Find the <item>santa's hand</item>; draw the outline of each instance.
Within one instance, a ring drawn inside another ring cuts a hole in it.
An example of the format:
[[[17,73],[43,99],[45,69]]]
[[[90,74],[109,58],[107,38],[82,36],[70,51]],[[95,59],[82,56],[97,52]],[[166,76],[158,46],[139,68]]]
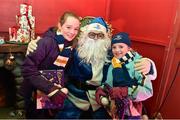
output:
[[[135,64],[135,70],[136,70],[141,73],[145,74],[149,73],[151,66],[151,62],[146,58],[141,58],[141,59],[136,61]]]
[[[31,40],[28,45],[26,53],[26,55],[30,55],[28,54],[36,50],[37,48],[37,43],[41,38],[38,36],[35,40]]]
[[[114,87],[110,89],[109,92],[111,99],[116,99],[117,98],[121,99],[127,96],[128,94],[128,87]]]

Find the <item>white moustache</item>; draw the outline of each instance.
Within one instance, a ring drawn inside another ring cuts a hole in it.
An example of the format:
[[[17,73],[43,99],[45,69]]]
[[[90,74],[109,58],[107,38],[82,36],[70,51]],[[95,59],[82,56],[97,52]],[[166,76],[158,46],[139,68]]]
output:
[[[98,65],[98,63],[106,60],[107,58],[107,51],[109,48],[111,44],[110,43],[110,39],[104,39],[98,40],[90,39],[89,37],[81,36],[79,40],[78,41],[78,54],[81,59],[82,57],[83,62],[94,64],[97,63]]]

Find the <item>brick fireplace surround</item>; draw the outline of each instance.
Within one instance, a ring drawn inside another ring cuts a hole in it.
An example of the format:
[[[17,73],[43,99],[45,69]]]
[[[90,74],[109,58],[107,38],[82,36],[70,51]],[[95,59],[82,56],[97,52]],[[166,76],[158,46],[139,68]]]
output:
[[[17,92],[19,88],[21,83],[22,83],[23,79],[21,72],[21,66],[25,57],[25,53],[26,51],[27,45],[9,44],[4,44],[0,45],[0,107],[5,107],[10,105],[14,107],[15,110],[23,109],[24,107],[24,102],[21,96],[19,96]],[[6,60],[10,52],[10,51],[15,58],[14,62],[16,63],[12,69],[7,69],[7,67],[5,63],[4,63]],[[11,77],[12,75],[13,77],[13,78]]]

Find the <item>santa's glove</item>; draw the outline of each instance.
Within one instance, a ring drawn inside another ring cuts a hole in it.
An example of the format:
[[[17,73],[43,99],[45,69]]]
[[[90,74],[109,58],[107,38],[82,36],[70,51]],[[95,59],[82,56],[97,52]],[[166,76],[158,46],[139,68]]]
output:
[[[35,40],[31,40],[29,43],[27,48],[26,55],[28,55],[33,52],[37,49],[37,43],[40,39],[39,35]]]
[[[112,100],[113,99],[118,99],[116,98],[120,99],[125,98],[127,95],[128,97],[128,87],[114,87],[109,90],[109,94]]]
[[[95,97],[96,95],[96,102],[101,105],[101,99],[104,95],[104,97],[107,96],[104,90],[102,89],[104,88],[98,87],[96,90]]]
[[[67,97],[67,94],[63,92],[62,93],[62,89],[63,89],[65,88],[59,89],[58,89],[55,87],[51,88],[53,89],[52,92],[51,91],[48,95],[50,99],[54,104],[59,105],[63,105],[64,101]]]

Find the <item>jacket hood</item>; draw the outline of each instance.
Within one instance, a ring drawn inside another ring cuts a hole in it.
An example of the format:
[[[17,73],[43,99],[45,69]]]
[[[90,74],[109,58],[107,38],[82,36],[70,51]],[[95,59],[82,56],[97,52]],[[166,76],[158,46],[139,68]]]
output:
[[[56,32],[56,28],[54,27],[52,27],[48,29],[42,36],[42,37],[46,37],[55,38]]]

